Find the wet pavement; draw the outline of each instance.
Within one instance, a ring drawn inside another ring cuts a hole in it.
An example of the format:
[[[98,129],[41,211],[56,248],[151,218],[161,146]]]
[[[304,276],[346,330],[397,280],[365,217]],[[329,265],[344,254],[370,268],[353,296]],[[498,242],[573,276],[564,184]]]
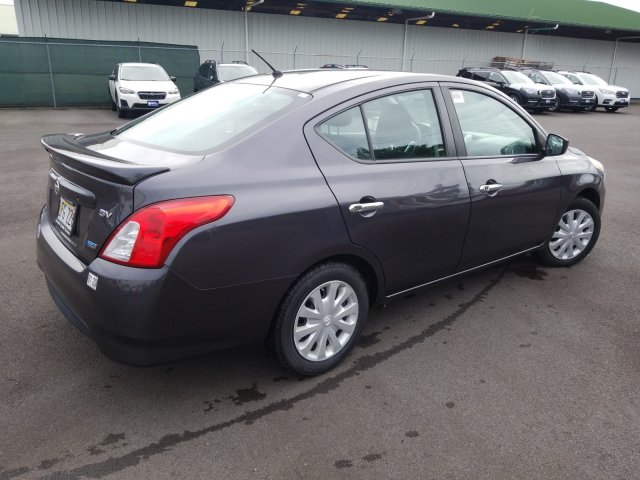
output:
[[[60,314],[50,298],[34,258],[35,225],[44,194],[49,161],[38,140],[44,133],[106,130],[122,123],[108,110],[0,110],[0,206],[0,362],[0,479],[204,479],[365,478],[480,479],[634,479],[640,466],[640,310],[637,293],[640,289],[640,161],[640,105],[615,113],[561,113],[535,115],[548,131],[566,136],[576,146],[602,161],[607,169],[607,197],[599,243],[587,260],[570,269],[541,268],[528,256],[407,296],[373,311],[360,342],[346,362],[327,375],[305,380],[284,373],[266,349],[250,348],[221,352],[160,367],[134,368],[109,361]]]

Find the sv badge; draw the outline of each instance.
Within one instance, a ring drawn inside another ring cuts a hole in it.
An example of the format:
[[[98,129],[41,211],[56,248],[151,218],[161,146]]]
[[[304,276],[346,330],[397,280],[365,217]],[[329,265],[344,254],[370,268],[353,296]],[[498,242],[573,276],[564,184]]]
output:
[[[104,209],[100,209],[98,213],[100,217],[106,218],[107,220],[111,218],[113,214],[113,212],[108,211]]]

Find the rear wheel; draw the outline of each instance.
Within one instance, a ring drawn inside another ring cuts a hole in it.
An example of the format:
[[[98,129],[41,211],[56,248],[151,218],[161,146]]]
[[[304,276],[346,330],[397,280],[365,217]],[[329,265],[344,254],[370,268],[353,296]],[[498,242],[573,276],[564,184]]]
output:
[[[309,376],[324,373],[339,364],[354,346],[365,324],[368,312],[368,294],[364,280],[356,269],[344,263],[330,262],[314,268],[299,279],[286,295],[276,317],[273,338],[274,347],[279,361],[283,367],[297,374]]]
[[[110,107],[112,111],[116,111],[117,109],[116,103],[114,101],[111,95],[110,90],[109,92],[109,99]]]
[[[588,255],[598,240],[601,224],[599,211],[593,203],[585,198],[579,197],[571,202],[555,228],[552,236],[543,249],[534,254],[537,259],[545,265],[567,267],[578,263]]]
[[[620,108],[618,107],[605,107],[605,110],[608,112],[615,112]]]

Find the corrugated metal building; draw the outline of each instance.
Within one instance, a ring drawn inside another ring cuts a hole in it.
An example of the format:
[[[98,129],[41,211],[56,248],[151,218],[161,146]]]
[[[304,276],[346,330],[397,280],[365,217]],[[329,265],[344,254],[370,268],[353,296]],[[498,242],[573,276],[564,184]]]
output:
[[[4,2],[0,0],[0,35],[18,35],[18,30],[14,6],[11,2]]]
[[[399,22],[385,21],[350,21],[348,14],[342,19],[289,14],[288,8],[304,8],[306,3],[293,3],[280,14],[259,13],[270,0],[252,9],[245,17],[240,3],[236,11],[207,8],[191,8],[153,4],[150,0],[146,4],[119,1],[79,0],[16,0],[16,9],[20,36],[51,37],[112,41],[125,40],[192,45],[199,46],[202,59],[231,60],[245,58],[247,40],[250,47],[267,54],[269,60],[281,69],[314,68],[326,63],[361,63],[373,68],[400,70],[404,62],[408,71],[454,74],[463,66],[487,65],[495,56],[523,58],[553,63],[555,68],[589,70],[614,83],[630,87],[633,97],[640,97],[640,44],[625,41],[615,42],[616,32],[609,29],[592,30],[599,40],[564,37],[562,27],[550,36],[525,25],[512,33],[499,31],[502,21],[496,22],[497,28],[446,28],[428,20],[422,25],[409,24],[406,28],[404,20],[412,11],[383,9],[391,20],[397,11],[405,13]],[[620,32],[628,32],[628,18],[620,16]],[[426,0],[412,4],[436,5],[443,0]],[[530,23],[538,28],[545,25],[541,16]],[[564,29],[573,36],[579,36],[574,25]],[[345,2],[344,5],[358,5],[365,2]],[[468,0],[457,0],[456,4],[473,3]],[[346,7],[343,11],[351,13],[355,7]],[[332,3],[339,11],[343,4]],[[452,18],[453,12],[443,14]],[[436,9],[436,18],[442,15]],[[253,63],[262,68],[254,58]]]

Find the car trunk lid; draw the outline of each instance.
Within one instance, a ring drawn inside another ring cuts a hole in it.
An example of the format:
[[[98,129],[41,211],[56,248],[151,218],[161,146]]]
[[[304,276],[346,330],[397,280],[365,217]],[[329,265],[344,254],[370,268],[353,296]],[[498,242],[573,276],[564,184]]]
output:
[[[144,179],[161,173],[191,161],[183,156],[171,154],[117,140],[109,133],[87,136],[77,134],[44,136],[41,140],[50,157],[50,165],[47,192],[47,208],[50,223],[57,236],[76,256],[86,263],[95,259],[106,240],[119,224],[133,212],[135,186]]]

